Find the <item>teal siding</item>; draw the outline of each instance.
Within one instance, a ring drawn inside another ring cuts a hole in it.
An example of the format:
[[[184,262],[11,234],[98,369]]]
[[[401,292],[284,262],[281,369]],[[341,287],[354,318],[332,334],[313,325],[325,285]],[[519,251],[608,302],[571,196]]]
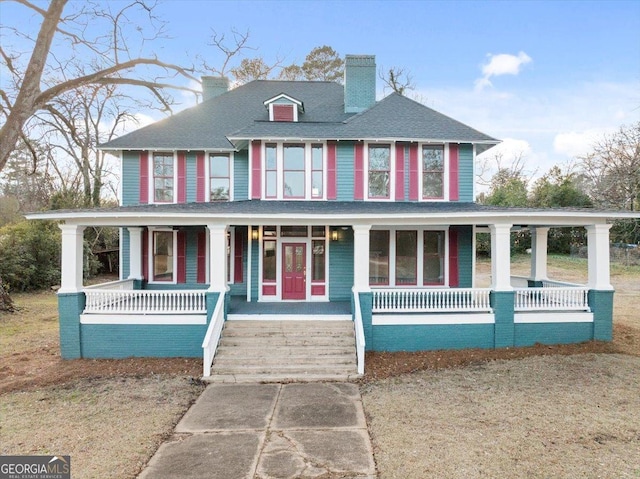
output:
[[[473,193],[474,178],[473,175],[474,167],[473,148],[472,144],[459,144],[459,201],[464,202],[474,202]]]
[[[457,227],[458,233],[458,257],[459,279],[459,287],[464,288],[471,288],[473,281],[473,259],[474,255],[473,244],[473,230],[472,226],[462,226]]]
[[[351,228],[344,230],[338,229],[339,241],[331,241],[329,248],[329,301],[349,301],[352,295],[353,281],[353,267],[354,261],[353,256],[354,252],[353,247],[353,232]]]
[[[197,242],[198,232],[202,230],[199,228],[188,228],[186,231],[186,283],[192,284],[197,283]]]
[[[258,241],[251,241],[251,253],[252,257],[251,268],[251,301],[255,303],[258,299],[259,273],[259,245]]]
[[[372,326],[372,349],[378,351],[409,351],[455,349],[476,348],[492,348],[494,343],[494,324],[467,324],[463,325],[396,325]]]
[[[354,143],[351,141],[341,141],[337,143],[336,163],[337,189],[337,201],[354,201]]]
[[[514,316],[514,292],[498,292],[492,291],[490,295],[491,306],[495,314],[495,347],[497,348],[513,346],[515,341]]]
[[[76,359],[81,357],[81,346],[80,315],[85,307],[85,293],[59,293],[58,298],[59,328],[61,357],[64,359]],[[82,343],[86,339],[82,336]]]
[[[245,200],[249,198],[248,184],[249,180],[248,150],[242,150],[234,154],[234,185],[233,196],[234,200]]]
[[[365,350],[374,350],[372,322],[373,293],[369,292],[358,293],[358,295],[360,302],[361,313],[363,325],[363,330],[365,338]],[[352,297],[352,311],[355,311],[353,301]]]
[[[139,204],[140,196],[140,165],[139,152],[124,151],[122,154],[122,204],[126,206]]]
[[[89,358],[159,357],[202,357],[202,342],[206,333],[207,325],[128,325],[82,324],[81,328],[82,338],[82,358]]]
[[[197,175],[196,168],[196,152],[186,152],[186,200],[188,203],[195,202],[196,200]]]
[[[119,259],[120,269],[120,275],[121,279],[127,279],[130,274],[130,246],[129,231],[126,227],[121,229],[122,234],[120,239],[121,243],[121,255]]]
[[[614,291],[606,291],[590,290],[588,294],[588,300],[589,306],[594,315],[593,332],[593,340],[611,341],[613,332],[612,322],[613,314],[613,303]]]
[[[578,343],[588,341],[592,339],[592,335],[593,327],[592,323],[523,323],[515,324],[515,346],[519,347],[524,346],[531,346],[537,343],[552,345],[553,344],[563,344]]]

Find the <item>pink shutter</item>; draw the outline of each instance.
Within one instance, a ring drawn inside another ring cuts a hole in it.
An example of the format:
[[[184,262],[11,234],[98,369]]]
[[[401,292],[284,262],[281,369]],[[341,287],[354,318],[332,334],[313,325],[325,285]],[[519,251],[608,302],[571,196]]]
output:
[[[364,172],[364,146],[363,142],[356,142],[354,148],[354,162],[355,168],[354,172],[355,176],[354,183],[355,186],[354,197],[355,200],[364,200],[364,186],[363,182]]]
[[[261,175],[261,153],[262,149],[261,145],[261,141],[257,140],[253,140],[251,146],[251,159],[252,183],[251,187],[252,191],[251,196],[252,199],[260,199],[261,197],[262,184]]]
[[[177,196],[177,203],[186,203],[186,152],[178,152],[177,159],[178,163],[177,168],[178,175]]]
[[[395,150],[396,148],[396,180],[395,197],[396,201],[403,201],[405,196],[404,185],[404,163],[405,165],[404,156],[404,144],[396,143]]]
[[[328,141],[327,144],[327,199],[331,200],[335,200],[337,197],[337,187],[336,164],[336,151],[337,145],[335,141]]]
[[[204,202],[206,197],[205,192],[206,187],[205,174],[205,153],[198,153],[196,156],[196,202]]]
[[[182,231],[178,231],[177,236],[177,284],[184,284],[186,281],[186,232]]]
[[[449,147],[449,201],[459,201],[459,164],[458,145],[450,144]]]
[[[197,283],[206,283],[206,229],[205,231],[199,232],[197,236]]]
[[[273,121],[282,122],[292,122],[294,119],[293,105],[282,105],[273,104]]]
[[[139,186],[139,198],[140,204],[145,204],[149,202],[149,153],[146,151],[141,151],[140,154],[140,168],[139,177],[140,181]]]
[[[244,238],[244,231],[236,228],[234,236],[234,283],[242,283],[244,275],[243,274],[243,260]]]
[[[418,163],[418,144],[413,142],[410,146],[409,153],[409,199],[416,202],[419,198],[419,186]]]
[[[144,280],[148,282],[149,276],[149,268],[148,263],[149,249],[148,244],[149,246],[149,236],[148,229],[144,228],[142,235],[142,266],[143,272],[142,270]]]
[[[449,232],[449,287],[459,287],[459,278],[458,255],[458,231],[454,229],[450,229]]]

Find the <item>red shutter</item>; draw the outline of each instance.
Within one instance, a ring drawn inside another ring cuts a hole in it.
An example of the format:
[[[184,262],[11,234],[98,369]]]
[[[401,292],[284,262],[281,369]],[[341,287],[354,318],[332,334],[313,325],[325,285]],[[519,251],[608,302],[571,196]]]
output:
[[[273,104],[273,121],[284,122],[292,122],[294,119],[293,105],[287,105],[279,104],[281,105]]]
[[[364,178],[364,146],[363,142],[356,142],[354,149],[354,160],[355,168],[354,172],[355,176],[354,183],[355,186],[354,197],[355,200],[364,200],[364,186],[363,182]]]
[[[456,229],[450,228],[449,233],[449,287],[459,287],[459,276],[458,253],[458,232]]]
[[[251,164],[252,174],[252,188],[251,199],[261,199],[261,189],[262,184],[261,177],[261,141],[257,140],[253,140],[251,146],[251,158],[252,166]]]
[[[395,159],[396,165],[396,180],[395,197],[396,201],[403,201],[405,196],[404,185],[405,185],[404,178],[404,167],[405,163],[404,158],[404,153],[405,149],[404,144],[396,143],[396,155]]]
[[[178,175],[177,203],[186,203],[186,152],[178,152],[177,159],[178,163],[177,167]]]
[[[139,186],[139,198],[140,204],[145,204],[149,202],[149,155],[147,151],[141,151],[140,154],[140,168],[139,177],[140,181]]]
[[[449,201],[459,201],[459,164],[458,145],[450,144],[449,147]]]
[[[178,231],[177,236],[177,283],[182,284],[186,283],[186,231]]]
[[[145,228],[142,234],[142,271],[144,280],[148,282],[149,276],[149,267],[148,263],[149,251],[149,234],[147,229]]]
[[[234,235],[234,283],[242,283],[244,278],[243,271],[243,253],[245,241],[245,231],[242,229],[236,229]]]
[[[419,186],[418,163],[418,144],[413,143],[410,145],[409,156],[409,199],[416,202],[419,198]]]
[[[196,156],[196,202],[205,202],[205,189],[206,185],[205,178],[205,153],[198,153]]]
[[[335,200],[337,197],[337,187],[336,164],[337,159],[336,156],[336,151],[337,145],[335,141],[328,141],[327,144],[327,199],[331,200]]]
[[[197,238],[197,283],[206,283],[206,230],[205,230],[198,233]]]

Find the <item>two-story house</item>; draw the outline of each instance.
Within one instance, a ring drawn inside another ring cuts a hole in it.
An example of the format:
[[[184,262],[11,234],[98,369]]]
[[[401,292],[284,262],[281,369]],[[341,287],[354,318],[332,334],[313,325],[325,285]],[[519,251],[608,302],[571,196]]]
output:
[[[374,56],[346,56],[344,83],[296,81],[254,81],[229,91],[226,78],[203,78],[203,103],[101,146],[120,156],[122,177],[121,206],[109,209],[62,211],[33,214],[30,218],[62,220],[62,281],[59,296],[61,348],[63,358],[106,358],[134,356],[204,356],[204,376],[211,375],[218,345],[242,346],[241,334],[276,320],[295,320],[298,356],[318,333],[315,320],[324,320],[325,341],[306,355],[331,355],[332,341],[345,342],[337,330],[349,329],[348,360],[328,370],[349,375],[364,372],[364,350],[415,350],[465,348],[492,348],[612,339],[612,289],[609,279],[609,218],[624,215],[597,211],[494,208],[474,203],[474,164],[476,156],[499,141],[395,92],[376,102],[376,69]],[[549,281],[546,263],[548,229],[563,226],[585,226],[588,232],[589,281],[586,286]],[[85,288],[82,278],[82,229],[96,225],[120,227],[120,281]],[[532,239],[531,277],[518,280],[510,275],[510,232],[530,228]],[[491,233],[492,273],[490,288],[477,288],[475,282],[475,238],[478,231]],[[235,367],[271,356],[286,344],[275,341],[236,355]],[[274,338],[284,326],[279,326],[250,334]],[[315,369],[295,370],[301,377]]]

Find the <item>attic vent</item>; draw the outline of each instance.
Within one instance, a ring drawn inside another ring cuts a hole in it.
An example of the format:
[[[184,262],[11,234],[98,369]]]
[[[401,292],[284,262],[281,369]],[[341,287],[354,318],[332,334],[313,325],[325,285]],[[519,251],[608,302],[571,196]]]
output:
[[[282,93],[263,102],[269,113],[269,120],[279,122],[297,122],[299,118],[299,115],[304,113],[304,106],[302,102],[294,98],[283,93]]]
[[[294,105],[278,104],[272,105],[273,111],[273,121],[282,122],[294,122]]]

